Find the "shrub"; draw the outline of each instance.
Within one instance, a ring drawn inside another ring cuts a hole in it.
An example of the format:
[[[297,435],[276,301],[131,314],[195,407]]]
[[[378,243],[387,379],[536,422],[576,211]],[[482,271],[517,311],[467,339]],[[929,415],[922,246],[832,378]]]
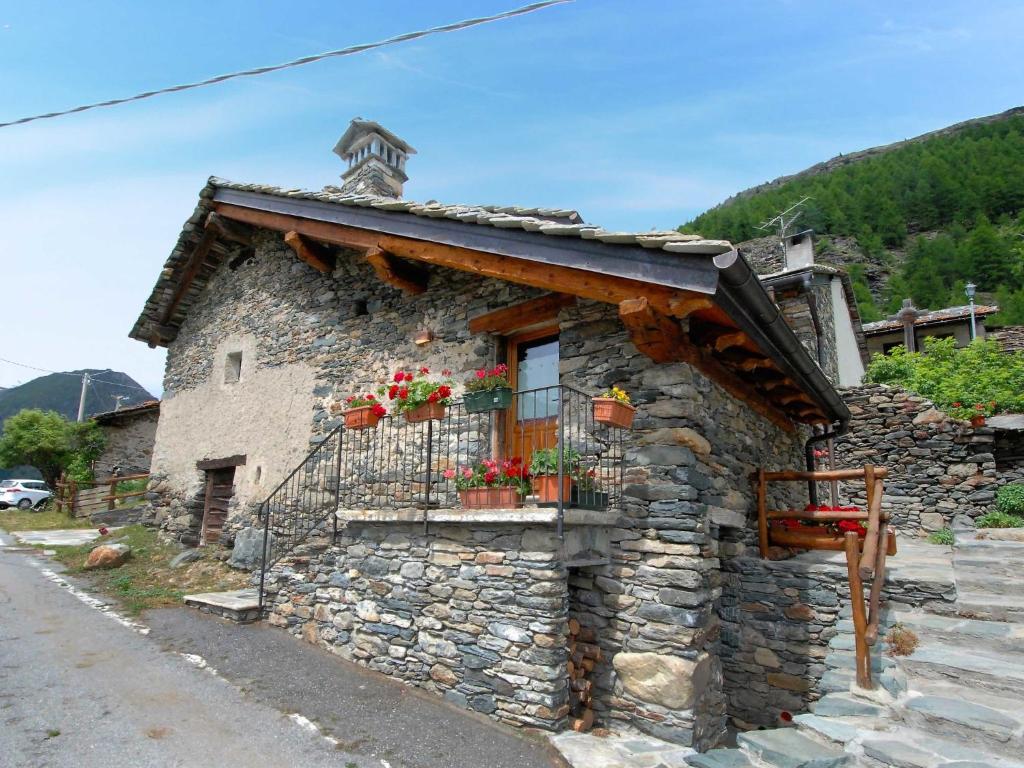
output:
[[[949,528],[942,528],[942,529],[935,531],[929,535],[928,540],[930,543],[938,545],[953,545],[954,541],[954,536],[952,530]]]
[[[869,365],[865,381],[897,385],[928,398],[946,412],[954,409],[954,403],[961,406],[954,411],[959,415],[963,405],[981,404],[986,413],[1024,410],[1024,352],[1003,353],[998,342],[978,339],[965,348],[956,348],[954,339],[927,338],[924,353],[907,353],[903,347],[894,348],[888,355],[876,354]]]
[[[1000,488],[996,495],[996,509],[1000,512],[1011,515],[1024,516],[1024,484],[1017,483],[1006,485]]]
[[[1014,515],[999,511],[991,511],[976,519],[976,524],[978,528],[1011,528],[1024,527],[1024,517]]]
[[[893,656],[908,656],[914,653],[919,643],[919,640],[916,634],[899,623],[896,623],[890,630],[885,639],[889,654]]]

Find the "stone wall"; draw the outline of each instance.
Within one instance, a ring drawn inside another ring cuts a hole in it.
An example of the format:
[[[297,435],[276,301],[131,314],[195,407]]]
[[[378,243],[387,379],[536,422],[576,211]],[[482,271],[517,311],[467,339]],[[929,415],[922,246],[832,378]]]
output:
[[[149,472],[155,440],[159,411],[155,408],[152,410],[119,418],[115,416],[105,418],[101,427],[107,442],[103,452],[96,461],[97,475],[105,477],[110,475],[115,467],[119,467],[122,474],[133,474]]]
[[[437,525],[424,534],[422,525],[349,525],[334,546],[305,548],[310,553],[285,560],[268,579],[271,623],[370,668],[436,692],[452,702],[493,716],[511,724],[559,730],[569,710],[565,686],[567,581],[565,568],[558,560],[559,541],[551,527]]]
[[[926,399],[897,388],[880,385],[865,385],[843,390],[843,396],[853,415],[848,433],[836,440],[836,467],[855,467],[871,463],[889,468],[883,504],[900,534],[922,534],[947,526],[955,515],[979,516],[989,510],[998,487],[1008,482],[1019,481],[1024,473],[1024,466],[997,468],[994,453],[995,431],[988,427],[972,428],[969,423],[952,419],[937,409]],[[840,484],[841,502],[865,505],[864,484]]]

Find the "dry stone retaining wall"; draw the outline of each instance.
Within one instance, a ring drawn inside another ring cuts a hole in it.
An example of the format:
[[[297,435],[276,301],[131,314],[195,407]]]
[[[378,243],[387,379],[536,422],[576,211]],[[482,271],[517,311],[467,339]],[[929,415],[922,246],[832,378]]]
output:
[[[1000,485],[1024,479],[1024,464],[997,468],[994,452],[996,432],[988,427],[972,428],[969,423],[950,418],[926,399],[898,388],[875,384],[843,389],[843,396],[852,413],[849,431],[836,440],[836,467],[856,467],[869,463],[887,467],[890,475],[885,481],[883,508],[888,510],[897,530],[904,534],[923,534],[949,525],[957,514],[975,518],[989,510]],[[863,483],[841,485],[842,502],[865,506]]]

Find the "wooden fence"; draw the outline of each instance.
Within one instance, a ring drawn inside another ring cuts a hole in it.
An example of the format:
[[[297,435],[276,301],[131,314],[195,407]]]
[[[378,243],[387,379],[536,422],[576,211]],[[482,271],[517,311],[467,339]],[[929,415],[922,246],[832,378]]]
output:
[[[57,482],[53,498],[58,510],[74,517],[87,517],[97,512],[114,510],[126,500],[142,497],[146,492],[145,487],[141,490],[118,493],[118,484],[130,481],[145,480],[149,477],[148,473],[134,475],[114,476],[91,483],[80,483],[73,479],[63,477]]]

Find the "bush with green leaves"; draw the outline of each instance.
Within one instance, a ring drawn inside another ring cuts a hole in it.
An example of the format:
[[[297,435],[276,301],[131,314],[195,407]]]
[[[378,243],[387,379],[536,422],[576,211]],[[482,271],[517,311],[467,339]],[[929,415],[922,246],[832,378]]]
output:
[[[69,475],[80,481],[92,480],[91,464],[101,453],[105,444],[105,435],[94,421],[73,422],[56,412],[37,409],[25,409],[5,420],[3,434],[0,438],[0,466],[30,465],[36,468],[51,487],[56,483],[62,471],[67,471]]]
[[[1018,483],[1004,485],[997,491],[996,498],[996,511],[1007,514],[1024,517],[1024,484]]]
[[[975,522],[978,528],[1013,528],[1024,527],[1024,517],[1014,515],[999,511],[991,511],[982,516],[978,517]]]
[[[957,348],[954,338],[927,338],[923,353],[908,353],[902,346],[894,348],[888,355],[876,354],[869,365],[865,381],[899,386],[928,398],[940,408],[960,416],[972,411],[980,404],[984,414],[1024,411],[1024,352],[1004,353],[998,341],[977,339],[967,347]]]

